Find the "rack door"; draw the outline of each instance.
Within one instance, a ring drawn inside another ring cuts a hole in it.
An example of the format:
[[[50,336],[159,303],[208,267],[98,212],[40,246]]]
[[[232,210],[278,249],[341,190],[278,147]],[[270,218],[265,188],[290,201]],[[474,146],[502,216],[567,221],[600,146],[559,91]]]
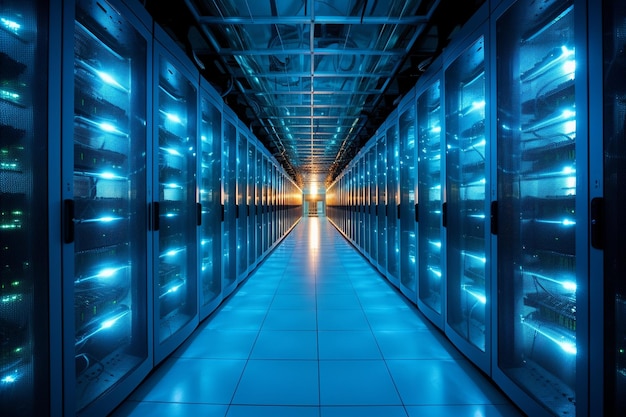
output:
[[[200,174],[200,182],[201,226],[199,234],[200,271],[199,275],[200,289],[200,302],[203,315],[208,314],[208,310],[221,296],[221,232],[220,228],[221,212],[221,192],[220,188],[221,164],[222,118],[220,109],[206,97],[202,97],[201,103],[200,148],[201,161]]]
[[[577,287],[575,242],[576,230],[577,169],[584,169],[585,163],[577,167],[576,140],[574,8],[569,1],[550,1],[539,4],[531,1],[518,1],[496,21],[497,51],[497,108],[498,278],[498,366],[505,375],[542,407],[555,415],[575,415],[576,394],[575,390],[577,346],[576,334]]]
[[[247,199],[247,186],[248,174],[247,151],[247,137],[243,132],[239,131],[237,137],[237,148],[236,152],[237,156],[236,161],[237,165],[236,184],[236,209],[237,257],[237,278],[239,282],[246,275],[248,263],[248,250],[247,243],[248,235],[247,226],[248,218],[246,209]]]
[[[401,209],[400,234],[401,288],[411,300],[416,301],[417,287],[417,242],[416,233],[417,229],[416,218],[416,176],[417,172],[415,155],[416,141],[416,107],[413,101],[408,108],[400,113],[399,122],[400,156],[399,160],[400,170],[400,205]]]
[[[377,166],[377,174],[376,178],[377,184],[377,208],[376,212],[378,220],[377,233],[378,244],[377,245],[377,255],[376,259],[379,270],[384,272],[387,267],[387,177],[387,164],[386,139],[383,133],[377,140],[376,146],[374,147]]]
[[[256,263],[257,258],[256,255],[256,215],[254,210],[255,206],[256,170],[256,147],[252,142],[248,142],[247,156],[248,166],[247,198],[246,209],[248,216],[248,237],[247,241],[248,261],[248,267],[253,268]]]
[[[263,158],[261,150],[257,149],[256,153],[255,194],[255,205],[256,229],[256,234],[255,232],[256,240],[255,244],[256,250],[256,259],[260,259],[263,253],[263,221],[262,206],[263,202],[262,193],[263,184],[262,186],[263,175],[262,171],[263,167],[262,162]]]
[[[110,15],[118,12],[109,4],[86,0],[77,2],[75,10],[74,37],[73,200],[66,200],[66,243],[73,243],[73,259],[68,255],[65,263],[73,266],[73,277],[65,277],[66,284],[73,280],[73,304],[66,303],[66,317],[73,316],[74,344],[63,348],[74,351],[75,407],[79,412],[113,388],[148,357],[147,286],[147,159],[147,82],[147,39],[123,14],[112,20]]]
[[[446,162],[448,218],[447,227],[447,323],[451,329],[472,345],[484,352],[486,348],[486,312],[487,294],[486,287],[487,239],[486,217],[487,203],[487,170],[486,159],[488,147],[485,132],[485,97],[484,38],[480,37],[455,59],[445,71],[446,93]]]
[[[378,187],[377,176],[377,158],[376,145],[373,145],[367,153],[367,160],[369,176],[369,219],[369,228],[370,232],[369,243],[369,256],[373,263],[377,263],[378,245],[378,230],[377,207],[378,202],[377,191]]]
[[[46,116],[48,109],[45,92],[48,88],[48,4],[35,1],[8,1],[0,2],[0,319],[0,416],[35,416],[48,414],[50,403],[49,387],[48,289],[47,176],[46,166],[48,133]]]
[[[227,293],[231,291],[236,283],[237,276],[236,249],[237,242],[236,217],[236,191],[237,129],[233,122],[227,119],[224,123],[223,158],[222,163],[223,174],[222,179],[223,192],[222,196],[223,202],[224,217],[222,234],[223,254],[222,262],[223,266],[223,276],[224,282],[223,286]]]
[[[418,97],[418,192],[420,197],[418,230],[419,242],[419,295],[418,300],[430,310],[425,314],[430,314],[435,318],[439,327],[444,325],[440,323],[443,312],[443,283],[442,230],[442,126],[440,81],[436,80],[431,86]]]
[[[626,283],[624,279],[626,268],[626,242],[624,238],[626,231],[626,218],[623,213],[626,203],[626,194],[623,189],[626,182],[626,65],[624,46],[626,42],[626,4],[622,2],[602,2],[603,8],[602,12],[603,38],[602,59],[597,61],[604,63],[602,80],[605,85],[596,92],[602,92],[604,139],[604,225],[606,229],[599,233],[599,243],[592,238],[593,245],[604,250],[604,305],[605,363],[603,367],[605,386],[603,390],[605,416],[611,410],[615,416],[626,415],[626,335]]]
[[[387,151],[386,159],[387,163],[387,257],[387,271],[391,280],[397,285],[399,285],[400,259],[399,219],[398,207],[399,201],[399,153],[398,128],[397,119],[394,117],[393,123],[386,129]]]
[[[197,217],[195,171],[196,173],[197,91],[190,75],[183,71],[177,61],[162,49],[157,56],[157,89],[155,95],[155,120],[158,131],[154,141],[158,143],[158,192],[155,196],[154,230],[158,232],[158,240],[155,244],[157,261],[155,289],[155,342],[160,346],[169,340],[172,347],[180,336],[179,331],[192,322],[197,313],[196,231]],[[169,352],[167,348],[157,354],[160,358]]]

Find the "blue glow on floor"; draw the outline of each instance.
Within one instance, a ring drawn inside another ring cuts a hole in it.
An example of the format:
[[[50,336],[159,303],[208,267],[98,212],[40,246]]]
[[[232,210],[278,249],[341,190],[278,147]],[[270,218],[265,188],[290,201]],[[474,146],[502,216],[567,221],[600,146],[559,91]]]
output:
[[[458,352],[444,336],[437,330],[350,245],[340,235],[324,217],[303,219],[290,234],[215,313],[202,323],[191,337],[153,372],[112,416],[119,417],[128,416],[279,417],[519,417],[520,413],[500,391]]]

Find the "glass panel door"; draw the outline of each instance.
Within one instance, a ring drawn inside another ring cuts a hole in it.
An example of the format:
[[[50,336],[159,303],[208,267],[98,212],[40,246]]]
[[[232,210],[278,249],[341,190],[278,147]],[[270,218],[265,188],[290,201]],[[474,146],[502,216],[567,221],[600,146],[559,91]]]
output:
[[[418,99],[418,170],[419,216],[418,232],[419,238],[419,299],[437,314],[442,314],[442,298],[443,282],[442,273],[442,190],[441,177],[442,161],[441,144],[442,138],[440,94],[440,81],[436,80]]]
[[[576,176],[576,116],[574,82],[576,66],[574,44],[574,11],[570,1],[550,1],[539,4],[529,1],[519,1],[497,20],[497,58],[498,228],[498,278],[499,308],[498,365],[507,376],[555,415],[575,415],[576,343],[576,303],[575,242],[576,218],[575,207],[577,191]]]
[[[459,56],[447,69],[445,74],[446,86],[446,162],[448,215],[447,232],[447,321],[453,330],[484,352],[486,340],[485,318],[487,298],[485,277],[486,269],[486,230],[485,226],[487,173],[486,160],[487,143],[485,133],[485,94],[484,39],[481,37]]]
[[[147,357],[147,233],[146,200],[147,178],[146,155],[147,150],[146,105],[147,40],[122,16],[110,20],[110,14],[116,12],[106,3],[82,1],[77,3],[74,30],[74,124],[73,136],[74,260],[74,359],[76,383],[76,409],[80,410],[110,389]]]
[[[247,194],[246,211],[248,215],[248,234],[247,241],[248,261],[248,265],[251,266],[255,263],[256,259],[255,239],[256,225],[256,216],[254,211],[255,195],[256,173],[256,149],[252,142],[248,142],[248,153],[247,157],[248,167]]]
[[[229,120],[225,120],[224,127],[223,154],[223,196],[222,194],[224,209],[223,235],[223,271],[224,287],[230,288],[236,282],[237,276],[237,260],[236,247],[237,243],[236,222],[236,187],[237,131],[235,125]]]
[[[416,188],[416,175],[417,171],[415,157],[416,131],[416,107],[412,103],[400,116],[399,121],[400,143],[400,187],[401,223],[400,241],[401,259],[401,284],[412,293],[417,294],[417,280],[416,276],[417,258],[416,224],[415,220]]]
[[[626,217],[623,213],[626,203],[626,194],[624,190],[626,179],[626,63],[624,57],[624,46],[626,42],[626,4],[622,2],[604,2],[603,20],[604,90],[604,190],[605,226],[604,262],[605,307],[605,349],[606,355],[605,376],[606,386],[605,410],[613,410],[614,415],[626,415],[626,338],[626,283],[624,279],[626,268],[626,239]]]
[[[256,227],[256,259],[259,259],[263,253],[263,234],[262,193],[263,183],[262,185],[263,173],[262,174],[263,167],[262,162],[263,158],[262,153],[258,148],[256,151],[256,172],[255,195],[255,205]]]
[[[388,188],[387,192],[388,196],[387,207],[387,241],[388,261],[387,270],[391,277],[399,279],[399,263],[400,245],[398,228],[399,224],[398,217],[399,191],[399,163],[398,126],[395,117],[392,126],[386,130],[387,148],[386,146],[387,153],[386,157],[387,163],[387,184]]]
[[[48,265],[47,154],[48,141],[46,92],[48,88],[48,36],[48,3],[34,1],[8,1],[0,2],[0,301],[0,416],[36,416],[49,414],[49,394],[48,283],[49,271]]]
[[[202,214],[200,234],[200,256],[201,260],[200,267],[201,305],[204,306],[210,303],[221,295],[221,233],[220,229],[221,223],[221,187],[220,183],[221,165],[222,118],[220,109],[206,98],[202,98],[201,127],[201,178],[200,201],[202,208]]]
[[[159,57],[157,101],[158,145],[158,260],[158,277],[155,290],[158,295],[158,302],[155,308],[158,312],[158,328],[156,338],[162,343],[191,321],[196,314],[197,304],[196,257],[196,198],[195,173],[197,90],[187,75],[184,74],[170,58],[162,55]]]
[[[384,133],[378,140],[375,147],[375,156],[377,160],[377,177],[376,175],[378,195],[377,194],[378,240],[378,251],[377,262],[382,271],[386,270],[387,264],[387,206],[387,162],[386,143]]]
[[[236,206],[237,228],[237,274],[239,280],[246,274],[248,262],[247,257],[248,248],[247,247],[247,214],[246,210],[247,196],[247,179],[248,175],[247,152],[247,138],[243,132],[238,132],[237,159],[237,176],[236,183],[237,197]]]

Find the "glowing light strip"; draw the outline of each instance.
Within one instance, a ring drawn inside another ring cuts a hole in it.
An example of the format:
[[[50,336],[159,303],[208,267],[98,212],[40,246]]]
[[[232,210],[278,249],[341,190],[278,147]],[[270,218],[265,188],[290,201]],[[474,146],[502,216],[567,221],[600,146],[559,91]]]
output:
[[[120,271],[129,268],[129,266],[122,266],[120,267],[109,267],[101,269],[97,274],[75,280],[75,284],[79,284],[83,282],[92,280],[97,279],[108,279],[113,277]]]
[[[167,289],[167,291],[160,295],[159,298],[162,298],[170,294],[177,292],[181,287],[185,285],[186,281],[184,280],[180,280],[179,283],[174,285]]]
[[[486,263],[486,257],[482,256],[475,255],[469,252],[465,251],[461,251],[462,255],[463,255],[466,257],[468,257],[479,261],[483,263]]]
[[[122,311],[107,319],[100,322],[99,326],[89,333],[81,335],[79,339],[75,341],[75,347],[83,343],[87,340],[104,330],[110,329],[122,318],[129,314],[130,310],[127,308]]]
[[[0,22],[2,23],[5,28],[13,32],[17,32],[21,29],[21,25],[18,23],[12,20],[10,20],[6,18],[0,18]]]
[[[173,249],[166,251],[159,256],[161,258],[168,256],[174,256],[182,252],[186,251],[186,249],[184,246],[183,248]]]
[[[487,300],[485,295],[481,293],[473,291],[469,289],[465,286],[462,286],[463,291],[464,291],[478,300],[481,304],[485,305]]]
[[[542,325],[532,321],[522,318],[521,320],[523,324],[527,326],[556,344],[565,352],[569,354],[576,355],[577,351],[575,340],[569,340],[564,336],[560,334],[555,330],[551,328],[547,325]]]
[[[561,281],[541,274],[525,270],[524,273],[540,279],[554,283],[560,285],[565,289],[569,291],[575,292],[577,288],[577,284],[575,282],[571,281]]]

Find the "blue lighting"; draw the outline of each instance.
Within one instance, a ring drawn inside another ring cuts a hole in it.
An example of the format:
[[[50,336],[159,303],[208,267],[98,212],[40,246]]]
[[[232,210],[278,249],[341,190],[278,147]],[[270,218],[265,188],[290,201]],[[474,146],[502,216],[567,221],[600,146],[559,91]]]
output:
[[[4,18],[0,18],[0,21],[5,28],[13,32],[17,32],[21,29],[21,25],[15,21]]]
[[[109,74],[108,73],[96,70],[96,74],[106,83],[116,88],[126,91],[125,87],[124,87],[114,79],[114,77]]]
[[[522,318],[522,323],[543,336],[557,345],[565,352],[569,354],[576,355],[577,353],[577,349],[575,341],[569,340],[564,335],[560,334],[557,330],[552,328],[547,324],[540,324],[531,320]]]
[[[14,383],[18,380],[18,376],[15,374],[11,374],[4,376],[0,381],[1,382],[6,384],[10,384]]]

